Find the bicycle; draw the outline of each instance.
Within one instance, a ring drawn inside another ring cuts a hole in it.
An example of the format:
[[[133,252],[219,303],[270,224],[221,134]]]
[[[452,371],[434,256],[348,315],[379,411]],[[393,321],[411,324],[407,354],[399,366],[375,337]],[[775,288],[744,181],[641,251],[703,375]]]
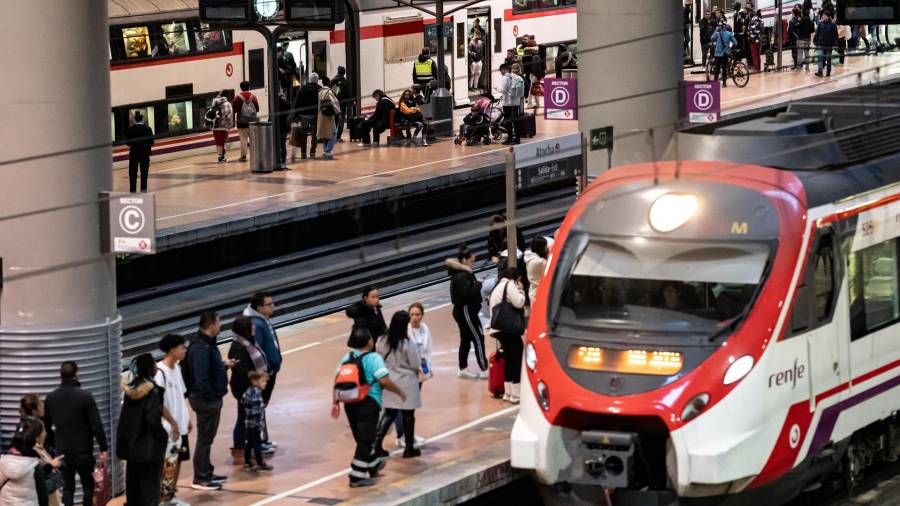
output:
[[[728,55],[728,62],[725,70],[731,78],[735,85],[741,88],[746,87],[749,82],[750,76],[750,71],[746,64],[734,53]],[[716,62],[714,56],[714,50],[710,46],[710,55],[707,59],[707,64],[705,69],[706,81],[712,80],[715,73],[715,68]]]

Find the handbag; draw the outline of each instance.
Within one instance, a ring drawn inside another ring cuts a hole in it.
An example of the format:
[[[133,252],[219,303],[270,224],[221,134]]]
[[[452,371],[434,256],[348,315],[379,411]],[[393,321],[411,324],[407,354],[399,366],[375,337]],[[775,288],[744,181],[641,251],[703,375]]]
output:
[[[107,461],[101,461],[95,468],[92,474],[95,482],[94,489],[93,506],[104,506],[112,499],[112,490],[109,470]]]
[[[507,300],[507,293],[510,282],[508,279],[504,287],[502,300],[494,308],[492,312],[491,325],[492,330],[514,335],[521,336],[525,330],[525,318],[523,309],[517,308]]]

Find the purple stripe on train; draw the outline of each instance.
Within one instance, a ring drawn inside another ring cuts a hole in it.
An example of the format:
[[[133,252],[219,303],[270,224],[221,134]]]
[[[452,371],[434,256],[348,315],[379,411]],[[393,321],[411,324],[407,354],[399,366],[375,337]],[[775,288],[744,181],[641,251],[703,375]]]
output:
[[[816,454],[824,448],[831,439],[832,433],[838,417],[843,411],[859,404],[899,385],[900,385],[900,375],[893,378],[846,399],[836,404],[825,409],[822,414],[811,444],[811,454]]]

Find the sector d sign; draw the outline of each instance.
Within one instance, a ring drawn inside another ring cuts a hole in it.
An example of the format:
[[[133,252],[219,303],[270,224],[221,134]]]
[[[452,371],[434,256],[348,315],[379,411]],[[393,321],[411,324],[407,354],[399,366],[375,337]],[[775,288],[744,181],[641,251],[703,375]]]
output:
[[[577,120],[577,79],[568,79],[544,78],[545,96],[545,119],[552,120]]]
[[[721,96],[720,83],[717,81],[686,81],[683,86],[684,94],[684,110],[686,111],[688,121],[692,123],[710,123],[718,121],[720,116],[721,102]]]

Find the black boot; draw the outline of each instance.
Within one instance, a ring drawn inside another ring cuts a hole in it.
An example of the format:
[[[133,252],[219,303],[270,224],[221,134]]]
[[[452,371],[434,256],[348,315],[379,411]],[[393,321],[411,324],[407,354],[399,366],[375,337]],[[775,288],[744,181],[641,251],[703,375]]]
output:
[[[384,414],[382,414],[376,427],[376,439],[373,452],[375,457],[388,457],[389,453],[383,447],[383,442],[390,427],[393,420]]]
[[[421,451],[415,447],[415,420],[414,415],[410,416],[405,416],[403,421],[404,425],[405,447],[403,455],[403,458],[413,458],[421,456]]]

